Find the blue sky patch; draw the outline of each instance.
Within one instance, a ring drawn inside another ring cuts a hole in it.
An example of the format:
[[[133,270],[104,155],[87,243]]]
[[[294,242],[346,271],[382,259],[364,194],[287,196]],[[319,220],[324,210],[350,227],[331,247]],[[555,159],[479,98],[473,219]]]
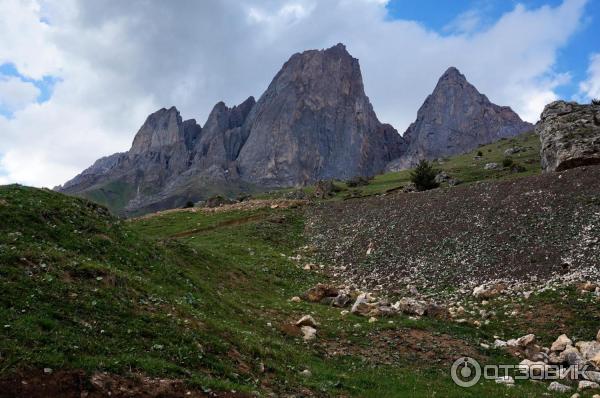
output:
[[[0,78],[5,76],[18,77],[21,81],[31,83],[38,89],[40,93],[36,100],[37,103],[43,103],[47,101],[51,98],[55,84],[61,79],[51,76],[45,76],[41,79],[37,80],[29,78],[21,74],[17,69],[13,63],[6,63],[1,65],[0,66]],[[12,117],[12,113],[11,111],[3,107],[0,102],[0,115],[7,117]]]

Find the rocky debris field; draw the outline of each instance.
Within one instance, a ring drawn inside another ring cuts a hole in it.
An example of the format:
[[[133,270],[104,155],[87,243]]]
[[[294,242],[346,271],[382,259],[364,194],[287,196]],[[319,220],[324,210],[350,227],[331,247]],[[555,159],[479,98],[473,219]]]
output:
[[[560,335],[549,347],[544,347],[538,343],[534,334],[530,334],[506,341],[496,339],[493,344],[494,348],[505,349],[514,356],[523,360],[519,363],[519,369],[523,374],[527,374],[532,379],[559,380],[551,382],[548,386],[548,390],[561,393],[565,393],[575,390],[581,391],[586,390],[600,390],[600,330],[593,341],[579,341],[575,343],[565,334]],[[514,384],[514,379],[510,377],[507,384]]]
[[[588,166],[560,172],[497,182],[484,182],[418,193],[399,193],[351,201],[320,203],[307,208],[306,232],[310,240],[309,247],[319,261],[329,264],[331,276],[362,290],[407,295],[410,286],[425,294],[434,294],[437,299],[474,294],[476,287],[484,291],[492,286],[501,286],[505,293],[511,294],[542,290],[557,285],[600,281],[600,166]]]

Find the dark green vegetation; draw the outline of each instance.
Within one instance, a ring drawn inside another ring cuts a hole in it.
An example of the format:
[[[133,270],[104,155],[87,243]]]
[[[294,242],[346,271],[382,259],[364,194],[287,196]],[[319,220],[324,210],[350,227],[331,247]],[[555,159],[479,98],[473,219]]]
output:
[[[101,370],[126,375],[131,372],[185,380],[193,388],[225,390],[313,394],[319,396],[395,397],[399,396],[490,397],[538,397],[546,390],[544,385],[523,382],[511,389],[487,381],[467,390],[455,387],[447,373],[453,358],[469,353],[487,361],[512,361],[500,352],[482,350],[477,343],[491,340],[494,331],[430,319],[414,320],[402,316],[369,324],[366,318],[340,315],[340,310],[316,304],[289,302],[289,298],[325,279],[322,274],[302,270],[299,263],[290,259],[304,243],[302,209],[288,210],[273,209],[212,213],[182,211],[126,222],[111,217],[105,209],[85,200],[46,191],[16,186],[0,187],[0,377],[39,368]],[[285,325],[310,312],[321,324],[316,342],[306,344]],[[300,375],[307,368],[313,376]]]
[[[591,103],[593,104],[591,105],[600,105],[600,99],[592,99]]]
[[[439,187],[439,183],[436,182],[435,179],[437,172],[433,167],[428,161],[423,159],[419,163],[411,173],[410,178],[415,185],[418,191],[423,191]]]

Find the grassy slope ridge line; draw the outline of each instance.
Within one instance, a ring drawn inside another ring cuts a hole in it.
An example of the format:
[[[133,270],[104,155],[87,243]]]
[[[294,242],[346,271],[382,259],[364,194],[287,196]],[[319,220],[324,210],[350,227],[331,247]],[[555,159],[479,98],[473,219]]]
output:
[[[498,396],[539,396],[544,387],[527,383],[510,390],[488,382],[466,391],[453,385],[448,374],[450,358],[461,355],[461,348],[488,337],[469,326],[398,317],[393,324],[382,322],[371,324],[359,316],[342,317],[338,309],[315,304],[290,302],[288,298],[325,279],[322,274],[304,271],[290,258],[304,242],[301,210],[262,209],[234,214],[181,212],[125,223],[110,216],[106,209],[84,200],[47,191],[17,186],[0,187],[0,265],[0,379],[18,381],[28,373],[47,367],[57,370],[83,369],[87,374],[98,370],[125,375],[138,374],[179,379],[199,390],[293,393],[316,396],[396,397],[400,395],[461,397]],[[309,312],[321,323],[315,344],[306,344],[286,325]],[[178,233],[221,223],[236,217],[241,219],[259,214],[262,218],[238,225],[228,225],[179,239],[164,239]],[[474,354],[484,358],[494,354],[475,348]],[[308,368],[313,376],[306,377],[300,372]],[[439,341],[450,342],[449,346],[440,345]]]

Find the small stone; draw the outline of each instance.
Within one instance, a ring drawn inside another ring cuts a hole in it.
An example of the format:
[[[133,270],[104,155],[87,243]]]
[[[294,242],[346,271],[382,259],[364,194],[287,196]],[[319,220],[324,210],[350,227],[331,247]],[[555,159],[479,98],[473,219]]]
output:
[[[50,368],[47,367],[43,369],[43,372],[46,374],[51,374],[53,373],[53,369],[51,368]]]
[[[300,374],[305,377],[309,377],[313,375],[312,374],[310,370],[306,369],[300,372]]]
[[[339,313],[343,316],[347,316],[346,315],[350,314],[350,311],[346,310],[343,310]]]
[[[570,391],[572,388],[570,387],[555,381],[554,381],[548,386],[548,390],[551,391],[562,393],[566,393]]]
[[[310,326],[303,326],[302,325],[301,330],[303,334],[303,338],[305,341],[309,341],[314,339],[316,338],[317,330],[314,328]]]
[[[296,296],[292,297],[290,301],[293,302],[297,303],[302,301],[300,297]]]
[[[373,323],[377,322],[377,318],[373,317],[370,317],[368,321],[369,323]]]

